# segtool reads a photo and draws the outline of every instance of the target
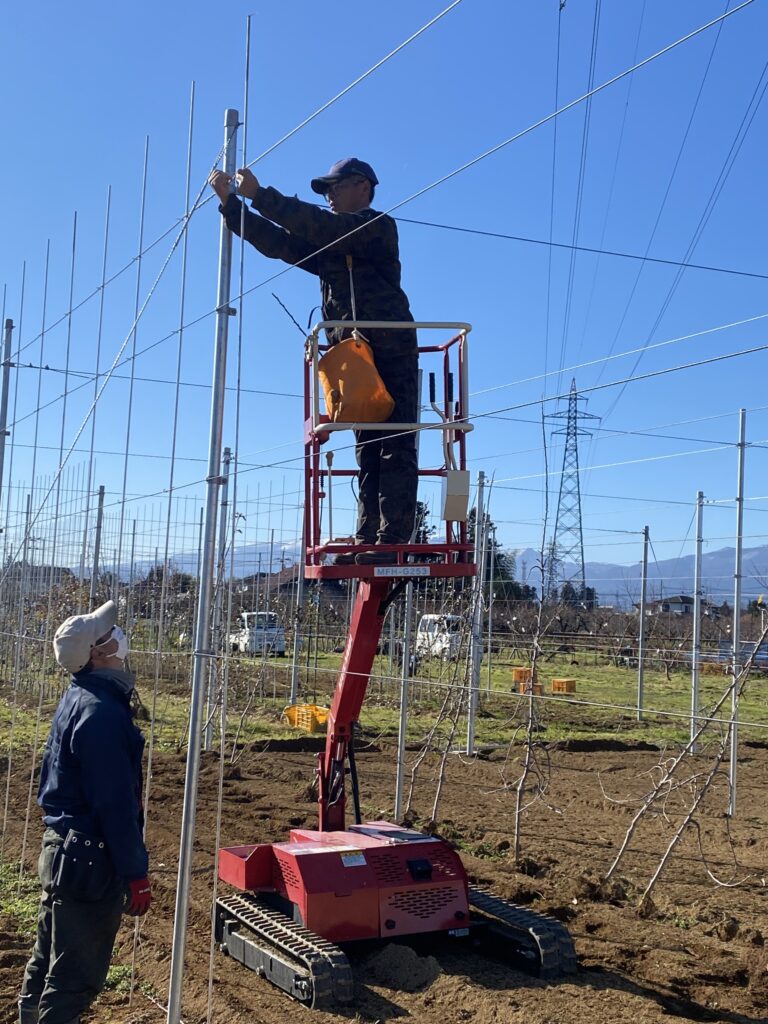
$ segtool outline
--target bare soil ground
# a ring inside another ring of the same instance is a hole
[[[531,804],[524,818],[521,865],[516,870],[509,855],[515,794],[504,785],[505,751],[474,760],[451,757],[436,830],[460,847],[473,881],[567,922],[576,943],[581,971],[560,983],[544,984],[458,945],[430,942],[359,949],[351,953],[356,983],[356,1003],[341,1014],[311,1014],[235,962],[213,952],[212,1020],[246,1024],[276,1024],[299,1018],[315,1024],[388,1021],[402,1016],[420,1024],[520,1024],[659,1022],[674,1019],[751,1024],[768,1020],[768,745],[742,746],[738,817],[728,825],[723,785],[715,793],[697,829],[690,830],[653,894],[653,906],[641,916],[636,903],[680,820],[680,802],[668,801],[667,815],[644,824],[635,836],[629,855],[609,885],[602,882],[661,754],[657,750],[584,742],[550,751],[550,780],[545,799]],[[137,989],[131,1006],[124,991],[106,991],[94,1006],[90,1020],[159,1024],[167,994],[184,769],[183,755],[156,756],[148,829],[155,900],[151,914],[140,923],[136,960]],[[221,845],[284,839],[290,827],[315,824],[315,807],[306,793],[315,762],[310,740],[270,748],[251,748],[225,770]],[[183,1011],[187,1024],[198,1024],[206,1018],[210,956],[210,912],[218,779],[218,759],[204,754],[197,822]],[[380,747],[358,754],[364,810],[368,817],[390,816],[394,785],[394,750]],[[0,1023],[15,1021],[15,999],[29,945],[7,917],[0,920]],[[28,764],[13,774],[11,782],[11,831],[6,837],[6,855],[19,850],[29,781]],[[424,770],[412,804],[425,820],[431,814],[435,762]],[[126,918],[119,937],[118,960],[130,965],[133,946],[133,922]],[[34,859],[41,830],[35,817],[30,833],[30,865]],[[724,881],[741,883],[730,888],[715,884],[708,871]]]

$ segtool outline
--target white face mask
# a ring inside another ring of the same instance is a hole
[[[111,656],[123,661],[125,661],[128,654],[128,643],[127,638],[123,630],[118,626],[114,626],[108,640],[98,646],[101,647],[105,646],[112,640],[116,640],[118,645],[117,649]]]

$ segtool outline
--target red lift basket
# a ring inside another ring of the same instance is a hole
[[[382,550],[397,552],[397,565],[384,567],[324,564],[340,553],[358,553],[366,548],[349,543],[334,543],[332,537],[323,543],[321,518],[322,500],[336,479],[356,477],[358,469],[327,467],[320,448],[329,435],[339,430],[360,430],[386,432],[393,430],[443,431],[445,448],[450,448],[458,470],[466,471],[466,436],[473,428],[469,421],[468,384],[468,337],[471,327],[468,323],[447,322],[322,321],[315,326],[307,340],[304,376],[305,515],[304,534],[306,541],[306,578],[339,578],[383,576],[471,576],[475,570],[471,561],[473,545],[467,542],[467,523],[446,521],[444,539],[427,545],[409,544],[382,546]],[[338,328],[357,329],[363,336],[370,329],[414,330],[448,335],[448,340],[418,347],[422,365],[430,354],[441,384],[442,399],[439,406],[433,403],[434,417],[415,423],[385,422],[331,422],[322,410],[323,390],[319,374],[321,358],[332,346],[321,342],[321,332]],[[430,468],[419,468],[419,478],[445,478],[449,471],[444,464]],[[425,555],[442,557],[427,565],[408,565],[409,556]]]

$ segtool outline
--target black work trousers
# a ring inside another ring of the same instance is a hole
[[[42,890],[38,914],[36,942],[25,971],[20,1000],[21,1017],[33,1020],[36,1008],[40,1024],[71,1024],[78,1021],[81,1013],[86,1010],[104,986],[123,909],[124,889],[117,877],[103,898],[95,902],[80,902],[59,891],[56,882],[56,862],[64,839],[54,831],[48,828],[44,834],[38,869]]]
[[[359,480],[357,542],[366,544],[381,543],[406,543],[410,541],[415,517],[418,481],[418,469],[415,432],[411,431],[387,432],[386,428],[382,431],[356,431],[356,456],[360,471]],[[365,334],[372,346],[376,367],[395,404],[389,421],[415,423],[417,419],[418,397],[418,356],[415,331],[373,330]]]

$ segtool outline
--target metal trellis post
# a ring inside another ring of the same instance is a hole
[[[2,373],[2,383],[0,399],[0,496],[2,492],[6,436],[10,433],[7,429],[7,419],[11,361],[11,349],[12,333],[14,325],[12,319],[6,319],[4,327],[4,339]]]
[[[89,599],[89,611],[93,611],[96,605],[96,597],[99,567],[101,540],[103,524],[104,505],[105,495],[105,486],[100,484],[98,498],[97,514],[94,545],[94,553],[90,584]]]
[[[470,681],[466,750],[468,755],[473,755],[474,748],[475,721],[478,701],[483,640],[482,635],[482,622],[484,562],[484,490],[485,474],[481,470],[478,475],[476,507],[475,514],[475,548],[474,553],[476,568],[471,636]]]
[[[214,603],[212,634],[212,650],[215,656],[210,660],[208,678],[206,722],[204,736],[204,750],[211,751],[213,742],[213,714],[216,698],[216,684],[219,677],[217,658],[222,654],[222,618],[223,608],[227,534],[228,494],[231,459],[231,448],[224,448],[221,493],[216,589]]]
[[[737,513],[734,582],[734,598],[732,635],[733,647],[731,710],[732,723],[731,727],[729,773],[729,794],[728,815],[734,817],[736,810],[736,792],[738,751],[739,677],[742,658],[740,635],[741,627],[741,608],[743,540],[744,483],[746,438],[746,409],[740,409],[739,416],[738,467],[736,508]]]
[[[293,657],[291,672],[290,704],[294,704],[298,701],[299,678],[299,658],[301,643],[301,631],[304,597],[304,575],[306,559],[306,542],[303,529],[302,528],[301,552],[298,572],[294,618]]]
[[[190,715],[185,787],[183,805],[167,1018],[168,1024],[180,1024],[184,962],[201,749],[200,736],[207,663],[210,657],[211,622],[210,618],[216,535],[224,405],[225,397],[227,345],[229,318],[234,312],[229,305],[231,274],[232,236],[223,219],[220,228],[220,245],[216,320],[204,533],[201,555],[200,581],[195,628]],[[224,171],[232,176],[236,168],[235,136],[239,120],[237,110],[227,109],[225,113]]]
[[[402,666],[401,683],[396,786],[394,813],[395,821],[399,822],[402,815],[402,797],[405,768],[405,753],[408,711],[409,679],[411,668],[411,651],[413,587],[413,582],[409,581],[406,586],[405,615],[403,634]]]
[[[694,596],[694,614],[692,647],[691,712],[690,735],[692,741],[698,728],[698,722],[700,677],[701,643],[702,589],[703,497],[703,491],[698,491],[696,499],[696,534]]]
[[[643,532],[643,555],[639,617],[638,656],[638,681],[637,704],[637,720],[641,721],[643,716],[644,698],[645,639],[646,611],[649,534],[649,527],[645,526]]]

